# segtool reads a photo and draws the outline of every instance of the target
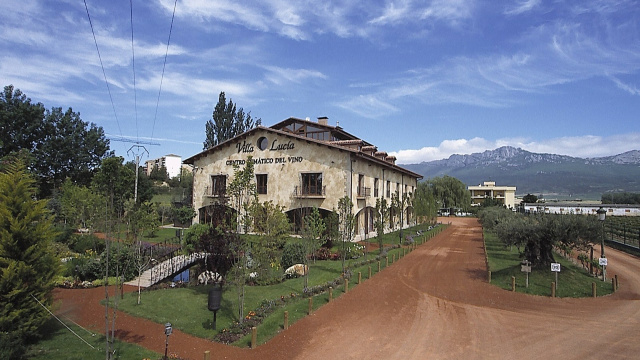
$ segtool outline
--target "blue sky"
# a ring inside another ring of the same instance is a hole
[[[398,157],[399,163],[418,163],[510,145],[533,151],[584,157],[606,156],[640,148],[640,2],[608,0],[551,1],[535,0],[498,1],[460,0],[403,1],[207,0],[114,0],[108,1],[86,0],[104,68],[103,72],[83,0],[7,0],[0,2],[0,84],[13,86],[47,107],[72,107],[86,121],[100,125],[109,136],[156,142],[161,146],[146,146],[149,159],[172,153],[187,158],[202,150],[206,125],[221,92],[269,126],[290,117],[315,119],[321,116]],[[111,142],[116,154],[131,160],[131,143]],[[175,14],[162,85],[161,81],[174,4]],[[105,74],[111,91],[112,105],[105,81]]]

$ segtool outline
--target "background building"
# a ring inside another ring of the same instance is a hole
[[[193,206],[197,213],[197,221],[201,223],[216,222],[225,210],[219,206],[225,203],[227,184],[232,180],[235,164],[243,168],[250,155],[255,166],[255,178],[260,202],[271,201],[284,207],[287,214],[298,230],[303,217],[316,206],[323,215],[337,208],[339,199],[349,195],[354,205],[353,212],[357,219],[356,239],[372,236],[376,198],[386,198],[389,204],[395,192],[408,197],[415,192],[419,175],[396,165],[394,157],[380,151],[373,145],[346,132],[341,127],[328,125],[328,119],[323,117],[316,122],[294,118],[290,118],[268,128],[260,126],[193,156],[183,162],[194,166]],[[401,220],[404,228],[413,221],[413,208],[406,205],[401,214],[395,214],[396,221]]]
[[[471,206],[480,206],[487,198],[491,198],[501,203],[507,207],[512,209],[515,208],[515,198],[516,186],[496,186],[495,182],[491,181],[487,181],[480,185],[467,187],[471,194]]]
[[[159,168],[164,166],[170,179],[180,175],[182,165],[182,161],[180,155],[169,154],[157,159],[151,160],[146,161],[145,170],[148,177],[155,166]]]

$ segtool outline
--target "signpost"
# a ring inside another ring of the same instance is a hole
[[[529,274],[531,271],[531,262],[525,259],[521,264],[521,271],[526,273],[526,288],[528,288],[529,280]]]
[[[558,274],[561,270],[561,264],[559,263],[551,263],[551,271],[554,272],[555,272],[555,285],[557,291],[558,285]]]
[[[606,281],[606,267],[608,264],[607,258],[606,257],[602,257],[600,258],[599,259],[599,265],[602,266],[603,272],[602,270],[603,276],[603,281]]]

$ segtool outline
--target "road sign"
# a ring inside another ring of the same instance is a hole
[[[608,265],[607,262],[607,258],[599,258],[599,265],[603,266],[607,266]]]
[[[561,270],[561,264],[559,263],[551,263],[551,271],[556,272],[560,272]]]

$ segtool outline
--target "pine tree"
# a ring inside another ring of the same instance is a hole
[[[35,200],[36,189],[34,180],[27,172],[21,163],[12,163],[0,175],[0,333],[11,338],[27,341],[36,337],[38,329],[48,318],[48,313],[38,302],[49,306],[52,302],[51,292],[54,285],[54,278],[59,268],[59,260],[55,257],[51,247],[51,241],[55,235],[51,216],[47,208],[47,201]]]

